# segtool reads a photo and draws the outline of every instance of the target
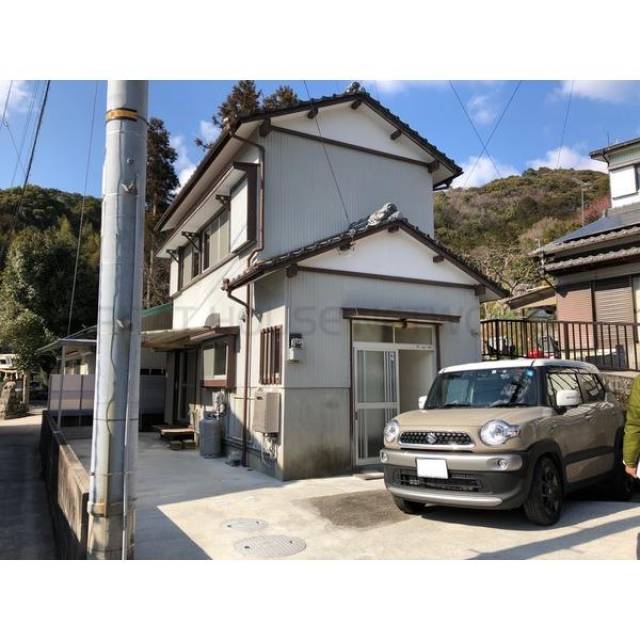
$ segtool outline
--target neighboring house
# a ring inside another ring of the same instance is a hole
[[[555,280],[556,298],[556,319],[562,323],[547,333],[553,334],[557,350],[565,355],[587,360],[607,369],[640,369],[640,351],[636,323],[640,322],[640,138],[598,149],[591,153],[591,158],[607,163],[610,183],[611,206],[603,212],[602,217],[547,244],[531,254],[539,260],[545,274]]]
[[[555,318],[556,306],[556,292],[554,287],[550,285],[543,285],[527,289],[518,290],[503,302],[511,309],[520,311],[522,317],[531,320],[547,320]]]
[[[640,138],[593,151],[590,157],[607,163],[610,181],[611,207],[604,211],[602,217],[545,245],[534,254],[541,260],[545,273],[557,280],[557,320],[635,323],[640,321],[640,192]]]
[[[145,346],[168,352],[165,418],[168,423],[196,425],[204,409],[221,400],[226,404],[225,441],[228,452],[238,450],[247,464],[284,479],[340,474],[377,463],[385,421],[399,412],[415,408],[440,366],[480,359],[480,303],[505,296],[503,289],[434,240],[433,191],[447,187],[462,170],[450,159],[366,93],[358,90],[302,103],[294,107],[242,116],[233,126],[225,128],[157,226],[168,236],[158,255],[172,258],[170,287],[173,304],[173,329],[145,338]]]
[[[64,338],[58,339],[38,350],[40,354],[53,354],[56,359],[55,372],[50,374],[47,407],[54,415],[70,416],[72,421],[79,416],[85,416],[85,422],[89,420],[93,412],[96,362],[96,326],[94,325]],[[164,406],[164,377],[166,373],[166,353],[143,347],[141,351],[140,411],[144,428],[163,421]],[[172,303],[141,310],[141,320],[143,339],[162,333],[172,325]]]

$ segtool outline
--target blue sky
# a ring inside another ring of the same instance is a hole
[[[448,82],[439,81],[363,81],[370,93],[466,169],[466,175],[459,179],[457,186],[477,186],[495,178],[521,172],[530,166],[559,166],[581,168],[603,168],[588,159],[588,151],[617,141],[640,136],[640,82],[592,81],[522,81],[488,146],[489,156],[480,157],[482,146]],[[29,182],[82,193],[88,149],[95,81],[53,81]],[[211,135],[210,116],[232,85],[232,81],[151,81],[150,86],[150,114],[164,119],[179,155],[176,168],[183,182],[203,156],[193,142],[196,136]],[[34,127],[35,115],[29,121],[30,105],[35,94],[37,104],[43,88],[43,81],[13,81],[6,117],[8,126],[0,126],[0,188],[21,184],[27,153],[25,143],[21,164],[16,160],[23,136],[28,143]],[[487,139],[517,86],[516,81],[456,81],[454,86],[481,138]],[[104,142],[104,120],[106,81],[98,82],[96,115],[89,170],[88,193],[99,196]],[[348,80],[307,81],[312,98],[345,90]],[[258,81],[258,87],[267,94],[281,83],[291,84],[301,98],[307,97],[303,81]],[[4,106],[10,81],[0,81],[0,111]],[[571,103],[564,127],[570,96]]]

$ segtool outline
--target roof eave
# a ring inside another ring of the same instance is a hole
[[[381,117],[391,122],[400,129],[406,136],[430,155],[441,162],[452,174],[433,183],[434,189],[442,185],[450,185],[452,181],[463,173],[463,169],[436,147],[406,124],[397,116],[365,92],[354,92],[315,100],[303,101],[292,107],[256,112],[248,115],[239,117],[231,129],[225,127],[197,167],[187,182],[176,195],[173,201],[154,226],[155,231],[160,231],[177,210],[188,195],[229,141],[233,138],[233,134],[244,124],[261,121],[266,118],[283,116],[307,110],[313,105],[323,107],[360,100],[364,102]]]

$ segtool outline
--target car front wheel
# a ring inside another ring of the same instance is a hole
[[[532,482],[529,494],[524,504],[524,510],[528,519],[535,524],[543,526],[548,526],[556,523],[560,516],[563,501],[562,480],[557,466],[551,458],[546,456],[538,460],[534,469]]]
[[[425,505],[422,503],[406,500],[400,497],[394,495],[393,498],[394,502],[398,508],[402,511],[407,514],[414,515],[420,514],[424,509]]]

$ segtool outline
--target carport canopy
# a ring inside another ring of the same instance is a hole
[[[177,329],[168,329],[142,332],[142,346],[148,348],[160,351],[167,351],[192,347],[199,342],[206,339],[212,339],[228,335],[236,335],[239,331],[238,326],[218,327],[203,326],[197,327]]]

